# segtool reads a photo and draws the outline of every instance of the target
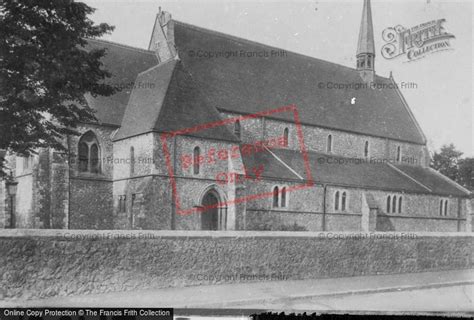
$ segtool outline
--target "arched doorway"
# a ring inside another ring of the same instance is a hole
[[[225,230],[227,222],[227,208],[220,205],[221,203],[220,197],[217,191],[213,189],[207,191],[202,199],[201,204],[203,208],[201,212],[201,230]]]

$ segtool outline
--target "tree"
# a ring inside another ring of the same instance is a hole
[[[28,0],[23,1],[3,0],[0,5],[0,148],[16,154],[29,155],[37,148],[51,147],[65,152],[65,146],[60,142],[65,135],[78,133],[74,130],[79,122],[91,122],[96,120],[93,111],[86,102],[84,95],[88,93],[95,97],[99,95],[109,96],[117,90],[103,81],[112,75],[103,68],[100,59],[104,56],[105,50],[87,50],[87,38],[96,38],[113,31],[114,27],[104,23],[96,25],[87,17],[96,10],[85,4],[71,0],[42,0],[38,1]],[[4,166],[0,159],[0,170]]]
[[[466,188],[472,191],[474,191],[474,158],[464,158],[459,161],[459,170],[458,174],[459,176],[459,180],[458,182]]]
[[[435,152],[432,158],[432,162],[431,162],[430,166],[444,175],[455,181],[458,181],[459,175],[458,163],[463,153],[457,150],[456,150],[455,146],[451,143],[450,145],[443,145],[441,148],[439,153]]]

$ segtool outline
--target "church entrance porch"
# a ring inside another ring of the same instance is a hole
[[[201,202],[202,210],[200,213],[201,217],[201,230],[226,230],[227,220],[227,208],[221,206],[222,201],[217,191],[211,189],[204,195]]]

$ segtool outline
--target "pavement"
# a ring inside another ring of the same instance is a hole
[[[160,307],[214,309],[218,308],[227,309],[238,309],[253,308],[264,309],[266,305],[273,309],[277,306],[286,306],[291,305],[292,301],[300,303],[317,299],[326,299],[335,298],[340,299],[362,295],[419,290],[425,290],[452,287],[472,287],[474,283],[474,269],[432,272],[350,277],[327,279],[316,279],[284,281],[252,282],[244,283],[157,289],[74,296],[59,297],[37,300],[0,301],[0,307],[118,307],[122,308],[133,307]]]
[[[474,285],[462,285],[458,286],[450,286],[402,291],[383,292],[368,294],[360,294],[331,297],[321,297],[287,301],[285,302],[270,302],[255,305],[249,304],[245,308],[256,308],[279,311],[331,311],[371,311],[398,313],[402,312],[425,313],[442,313],[446,315],[468,316],[472,317],[474,314]]]

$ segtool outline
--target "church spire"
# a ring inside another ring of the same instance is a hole
[[[360,72],[362,79],[367,82],[374,82],[375,71],[374,67],[375,61],[375,55],[374,36],[370,0],[364,0],[361,23],[359,34],[358,46],[356,55],[357,61],[357,68]]]

